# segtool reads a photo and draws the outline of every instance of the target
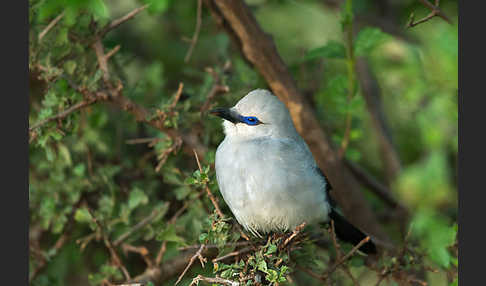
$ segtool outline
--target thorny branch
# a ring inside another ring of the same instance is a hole
[[[160,212],[161,211],[156,209],[152,211],[150,215],[143,219],[133,227],[129,229],[129,230],[118,237],[113,243],[115,247],[119,245],[132,234],[141,229],[145,226],[152,222],[153,219],[158,216]],[[168,205],[168,203],[165,204]]]
[[[69,213],[68,221],[61,236],[57,240],[54,245],[48,253],[54,253],[48,257],[50,258],[59,252],[68,240],[73,230],[74,220],[74,216],[76,211],[80,206],[84,200],[82,196],[74,206],[70,214]],[[29,283],[33,281],[33,280],[47,265],[47,259],[43,254],[39,264],[32,271],[29,277]],[[29,249],[31,249],[30,245],[33,243],[35,244],[39,242],[29,242]]]
[[[225,217],[221,210],[215,197],[212,193],[207,184],[205,184],[205,188],[206,192],[212,203],[217,213],[220,218],[224,218]],[[196,150],[193,150],[199,170],[202,174],[203,171],[197,154]]]
[[[202,267],[204,267],[204,265],[207,261],[207,259],[203,257],[201,253],[205,248],[205,244],[202,244],[198,251],[192,256],[189,262],[184,270],[178,278],[174,285],[176,285],[180,282],[188,270],[192,265],[196,259],[196,258],[199,259],[200,262]]]
[[[201,192],[203,191],[199,192],[195,198],[189,201],[186,201],[180,209],[169,219],[168,223],[169,225],[174,224],[179,216],[188,208],[190,204],[196,200],[197,200],[202,196],[203,192]],[[158,253],[156,259],[156,265],[158,266],[161,264],[163,256],[164,255],[166,251],[167,241],[164,240]]]
[[[126,268],[123,264],[116,250],[113,245],[108,236],[105,232],[103,227],[101,223],[94,215],[92,211],[88,208],[88,210],[92,218],[92,219],[96,224],[97,225],[105,244],[109,251],[112,259],[113,264],[120,269],[125,277],[126,280],[131,280],[130,275]]]
[[[211,107],[211,103],[213,103],[215,97],[220,94],[229,92],[230,88],[226,85],[224,85],[220,76],[213,68],[209,67],[208,67],[204,70],[211,75],[213,79],[213,84],[209,93],[207,97],[200,110],[201,114],[201,116],[207,112],[210,108]],[[224,69],[229,69],[230,65],[231,65],[229,61],[225,64]]]

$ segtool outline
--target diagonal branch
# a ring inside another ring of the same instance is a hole
[[[38,37],[38,41],[41,42],[43,38],[64,16],[65,15],[65,11],[64,11],[60,14],[50,22],[46,28],[40,33],[39,33]]]
[[[57,114],[40,121],[33,125],[29,127],[29,131],[32,131],[52,121],[62,120],[70,114],[84,108],[93,104],[97,102],[97,97],[92,97],[81,101],[76,104]]]
[[[186,273],[195,261],[197,257],[198,258],[200,262],[202,267],[204,267],[204,264],[207,260],[201,254],[205,248],[205,244],[202,244],[198,251],[190,258],[189,262],[184,270],[180,275],[174,285],[177,285],[182,279]]]
[[[98,35],[99,38],[101,38],[107,33],[112,30],[116,28],[125,22],[133,18],[138,14],[150,6],[147,4],[135,9],[123,16],[119,18],[112,21],[105,26]]]

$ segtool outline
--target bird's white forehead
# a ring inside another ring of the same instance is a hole
[[[243,115],[258,115],[270,111],[276,111],[272,109],[281,109],[285,107],[281,101],[274,95],[270,91],[263,89],[257,89],[250,92],[237,103],[234,107],[234,109]]]

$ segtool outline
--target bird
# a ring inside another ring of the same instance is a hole
[[[243,97],[231,108],[218,107],[210,110],[210,114],[223,118],[224,139],[218,146],[215,157],[216,180],[224,200],[240,225],[253,234],[260,237],[264,234],[274,232],[285,232],[295,228],[303,223],[327,225],[333,220],[335,232],[338,239],[356,245],[368,236],[349,222],[339,213],[335,202],[330,195],[332,188],[327,178],[319,168],[307,144],[296,130],[287,107],[271,91],[264,89],[255,89]],[[358,249],[365,254],[376,254],[376,246],[371,238]]]

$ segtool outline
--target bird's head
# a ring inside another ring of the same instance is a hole
[[[244,139],[251,138],[255,138],[264,136],[285,137],[292,137],[297,134],[289,113],[285,105],[275,96],[269,90],[257,89],[250,92],[244,97],[232,108],[217,108],[210,111],[210,113],[218,116],[224,119],[223,125],[227,136]]]

